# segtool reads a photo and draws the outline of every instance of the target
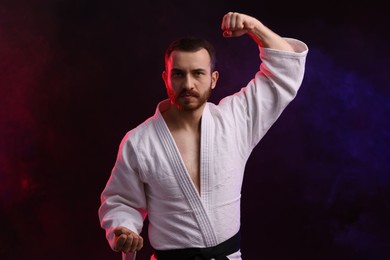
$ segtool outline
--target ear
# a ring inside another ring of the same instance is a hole
[[[213,73],[212,71],[211,84],[211,89],[214,89],[215,88],[219,77],[219,73],[218,71],[214,71]]]
[[[166,86],[167,86],[167,77],[168,77],[166,72],[165,69],[162,73],[162,78]]]

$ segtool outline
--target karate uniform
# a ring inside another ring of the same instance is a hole
[[[178,149],[161,113],[169,104],[169,100],[160,101],[154,115],[126,134],[120,144],[117,159],[108,182],[102,193],[99,214],[102,228],[106,230],[106,235],[109,242],[114,235],[112,229],[118,226],[123,226],[140,234],[142,229],[144,220],[148,215],[149,225],[149,240],[153,248],[161,250],[194,247],[209,247],[214,246],[228,239],[240,230],[240,201],[243,176],[246,163],[253,149],[277,119],[288,104],[294,99],[303,79],[308,48],[302,41],[286,38],[294,48],[295,52],[280,51],[259,47],[261,63],[259,71],[246,86],[233,95],[224,98],[218,105],[208,102],[205,107],[201,118],[200,163],[200,195],[197,191],[187,171]],[[239,251],[229,256],[229,259],[242,259]],[[128,253],[122,259],[135,259],[135,254]]]

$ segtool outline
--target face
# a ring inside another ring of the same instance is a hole
[[[214,90],[218,77],[218,71],[211,72],[210,63],[210,57],[206,49],[200,49],[199,51],[193,52],[173,51],[169,59],[166,63],[166,71],[164,71],[162,75],[164,80],[169,98],[172,104],[180,110],[193,111],[203,107],[210,96],[213,88]]]

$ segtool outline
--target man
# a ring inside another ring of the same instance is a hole
[[[135,259],[135,253],[143,247],[143,239],[140,235],[144,220],[148,214],[149,226],[149,240],[155,251],[151,259],[167,260],[184,259],[241,259],[239,240],[240,222],[240,197],[245,165],[253,149],[295,96],[303,80],[305,61],[308,50],[307,46],[301,41],[289,38],[282,38],[253,17],[241,13],[229,12],[223,18],[221,27],[224,37],[235,37],[249,34],[259,47],[261,62],[260,70],[245,88],[233,95],[225,98],[217,105],[207,102],[211,92],[215,88],[219,75],[214,69],[215,55],[213,47],[205,40],[193,38],[185,38],[172,42],[165,54],[165,70],[162,74],[169,98],[159,103],[156,109],[155,115],[127,133],[120,144],[117,160],[101,197],[99,216],[102,228],[106,229],[106,236],[112,249],[123,253],[123,259]]]

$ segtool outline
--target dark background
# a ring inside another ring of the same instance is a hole
[[[372,1],[362,2],[323,1],[310,3],[266,1],[154,1],[49,0],[23,1],[0,0],[0,259],[121,259],[120,255],[110,250],[98,220],[99,196],[110,174],[120,140],[126,132],[154,113],[157,102],[167,97],[161,76],[163,68],[163,53],[168,43],[176,36],[195,35],[206,37],[216,46],[220,79],[211,101],[218,102],[221,98],[238,90],[252,78],[258,67],[257,48],[248,36],[225,40],[221,35],[220,24],[223,15],[229,11],[243,12],[254,16],[283,36],[301,39],[309,46],[305,78],[298,95],[254,151],[247,165],[242,194],[242,252],[245,260],[306,259],[381,260],[390,258],[390,140],[389,123],[390,101],[388,13],[385,8]],[[148,242],[138,256],[140,260],[149,259],[150,247]]]

